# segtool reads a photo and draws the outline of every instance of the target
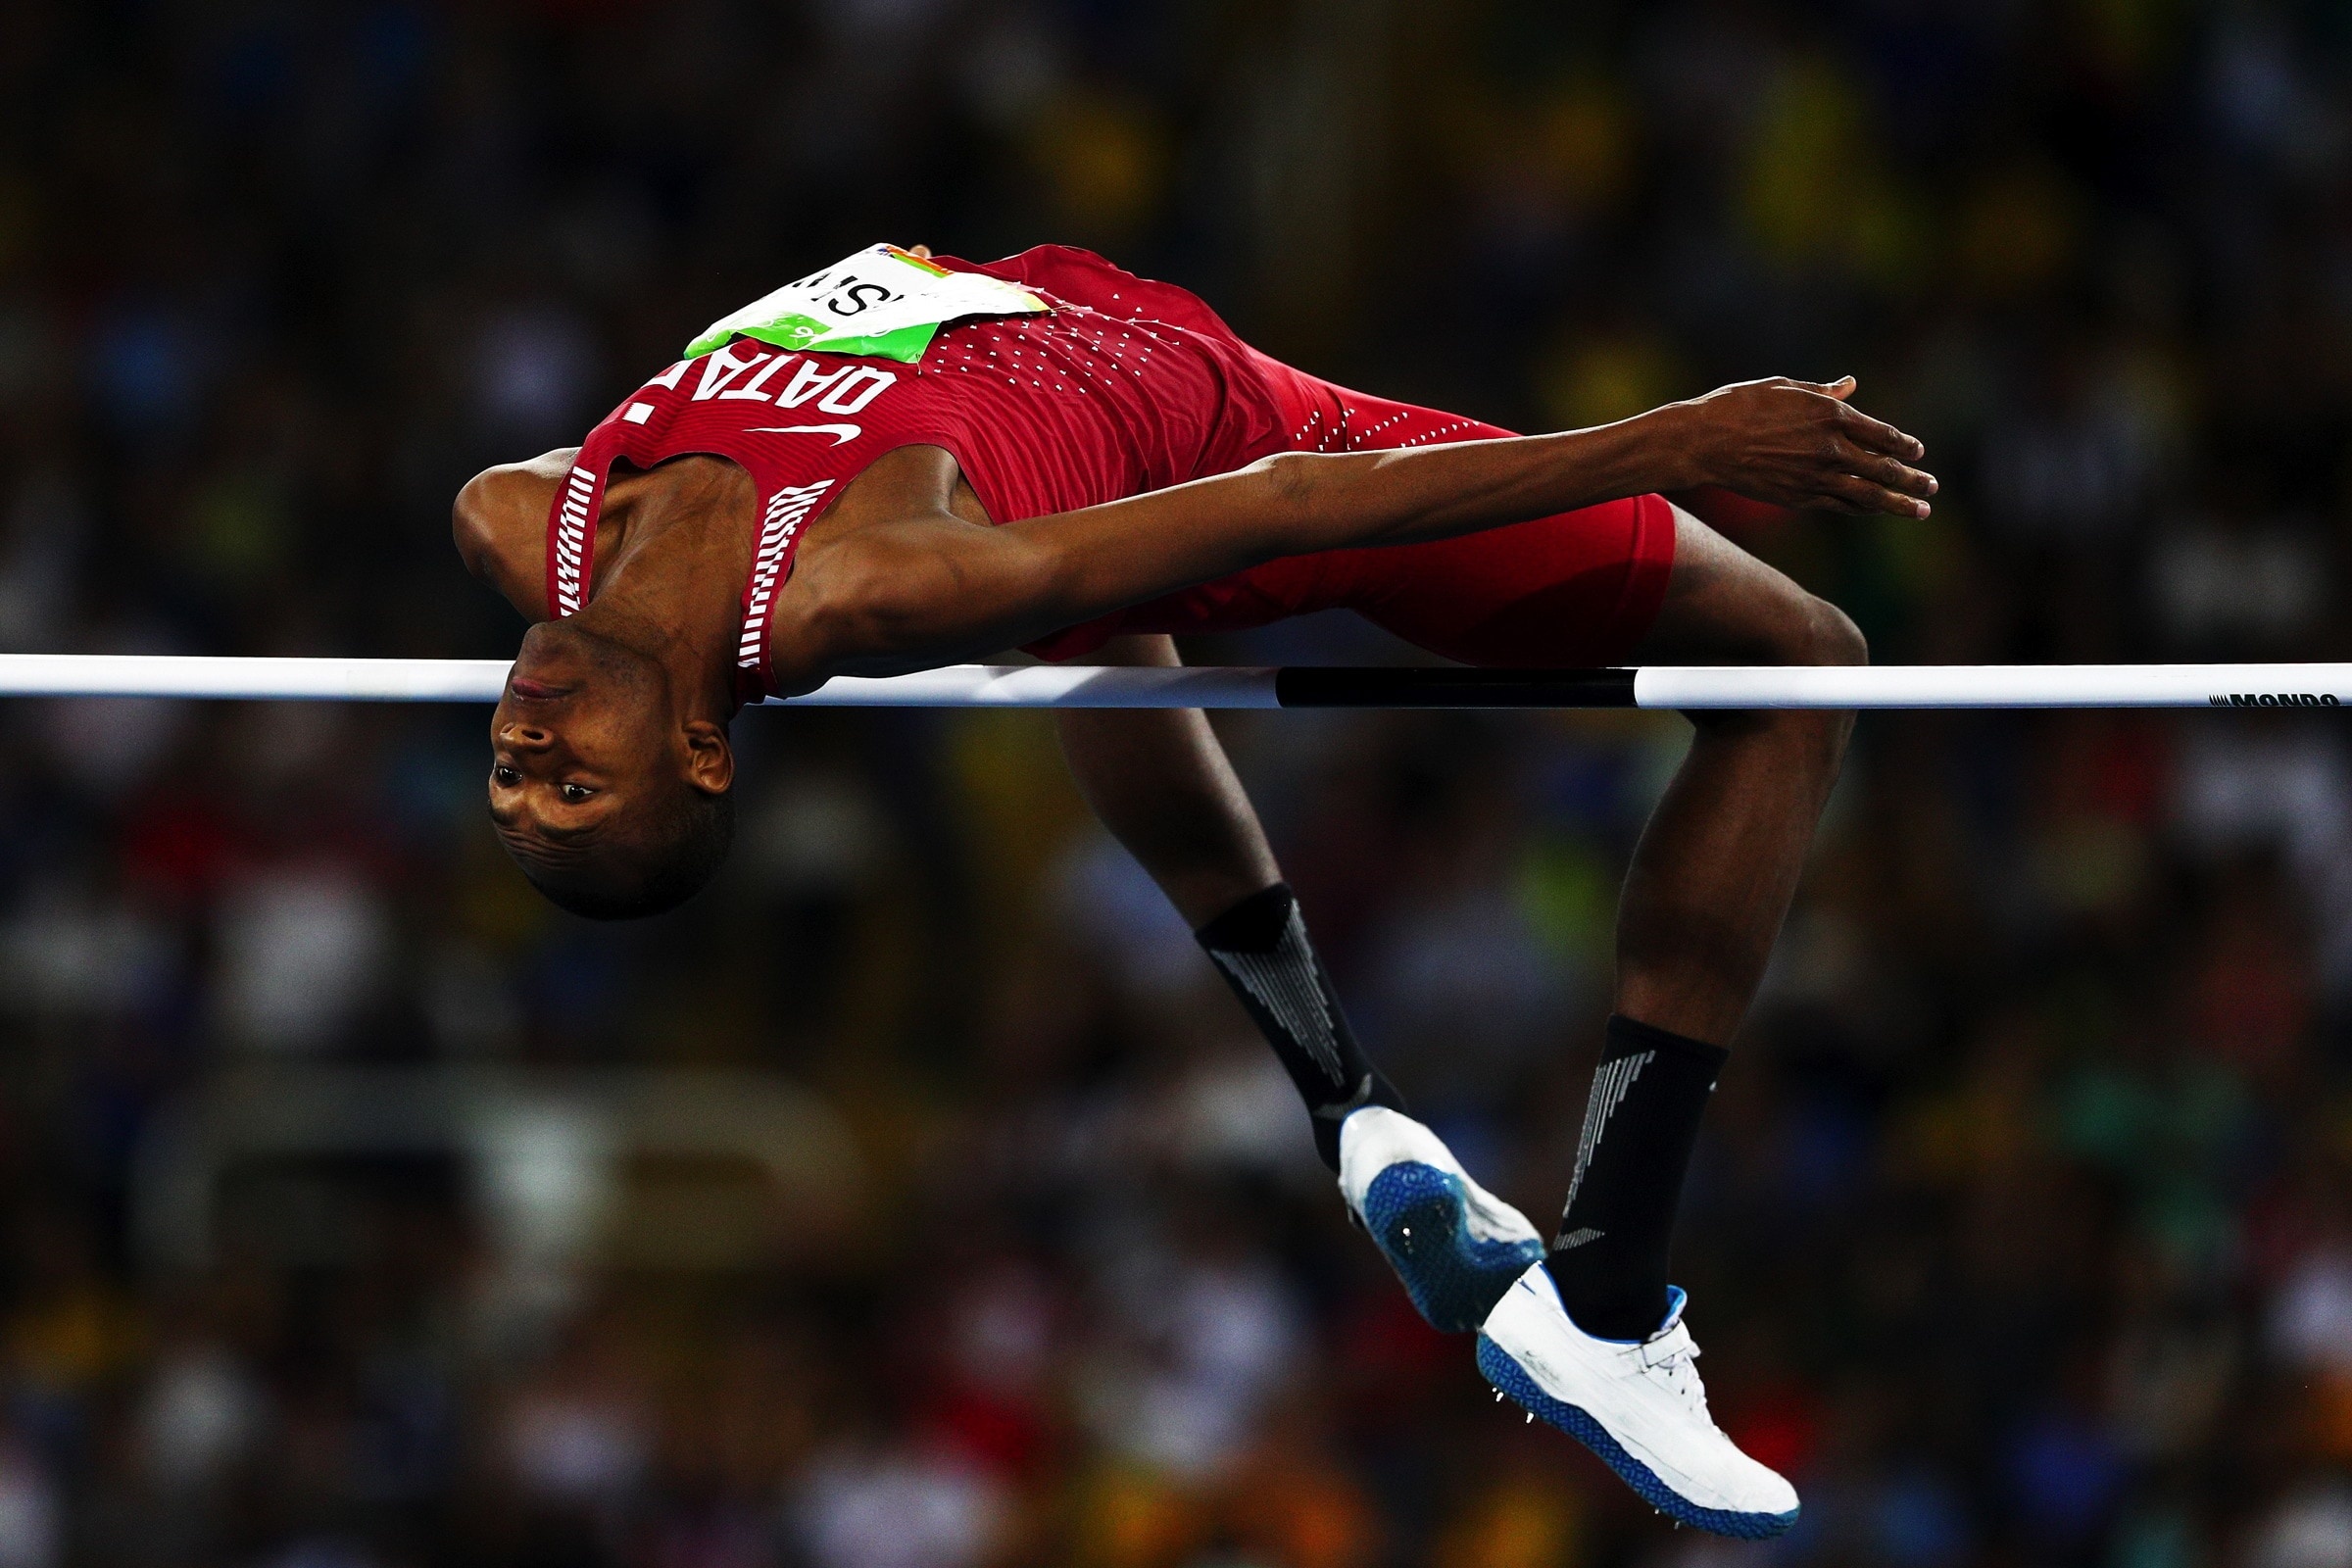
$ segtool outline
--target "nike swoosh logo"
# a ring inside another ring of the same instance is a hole
[[[862,426],[853,423],[830,423],[776,427],[747,427],[753,431],[762,433],[808,433],[830,434],[834,436],[836,446],[858,438],[862,434]]]

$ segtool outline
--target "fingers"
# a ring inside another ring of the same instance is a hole
[[[1848,443],[1841,443],[1840,462],[1845,469],[1884,488],[1921,499],[1933,497],[1940,485],[1934,475],[1884,456],[1859,449]]]
[[[1907,461],[1915,462],[1925,455],[1924,443],[1892,426],[1864,415],[1849,403],[1841,403],[1837,414],[1837,423],[1841,433],[1858,446]]]
[[[1822,485],[1822,496],[1830,509],[1856,514],[1886,514],[1920,519],[1928,517],[1932,509],[1927,501],[1902,494],[1853,474],[1840,473],[1828,476]]]
[[[1912,463],[1925,455],[1924,443],[1897,428],[1861,413],[1848,401],[1859,383],[1849,374],[1830,383],[1815,383],[1778,377],[1768,385],[1787,387],[1830,399],[1837,405],[1831,416],[1837,428],[1857,445]]]
[[[1838,429],[1861,445],[1909,461],[1924,456],[1924,444],[1897,428],[1861,413],[1849,401],[1858,384],[1855,377],[1848,375],[1827,383],[1814,383],[1779,376],[1762,385],[1799,390],[1832,400],[1838,406],[1832,415]]]
[[[1912,465],[1926,456],[1924,443],[1892,426],[1858,412],[1848,401],[1856,389],[1856,378],[1849,375],[1822,384],[1781,377],[1725,388],[1705,401],[1721,398],[1726,420],[1756,445],[1737,467],[1754,464],[1746,476],[1767,499],[1854,515],[1886,514],[1918,519],[1931,515],[1930,500],[1940,488],[1934,475]],[[1765,457],[1765,449],[1780,446],[1779,463]],[[1726,482],[1749,494],[1737,474]]]

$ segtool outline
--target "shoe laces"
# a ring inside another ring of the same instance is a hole
[[[1671,1330],[1640,1345],[1639,1355],[1644,1369],[1659,1376],[1671,1392],[1701,1415],[1707,1414],[1706,1394],[1694,1364],[1700,1351],[1686,1327],[1678,1321]]]

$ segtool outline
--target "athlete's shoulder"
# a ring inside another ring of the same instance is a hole
[[[478,473],[461,489],[452,508],[453,540],[468,572],[492,585],[521,612],[534,620],[547,617],[541,569],[547,516],[558,488],[570,468],[577,449],[564,447],[523,462],[495,466]]]

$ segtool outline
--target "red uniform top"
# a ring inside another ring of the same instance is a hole
[[[1046,299],[1051,315],[967,319],[942,328],[918,364],[821,352],[786,352],[746,337],[668,368],[632,394],[588,434],[551,510],[547,563],[549,606],[561,617],[585,604],[605,485],[616,457],[644,468],[688,453],[726,457],[754,477],[762,525],[745,600],[738,684],[749,701],[767,692],[767,628],[805,524],[883,453],[910,444],[938,445],[952,455],[996,522],[1084,508],[1235,468],[1285,446],[1281,410],[1256,356],[1197,297],[1175,286],[1140,279],[1084,251],[1050,245],[984,267],[942,257],[937,266],[1012,280]]]
[[[546,573],[549,606],[559,617],[582,609],[591,585],[595,529],[611,466],[619,457],[643,468],[688,453],[726,457],[751,473],[760,502],[760,533],[744,596],[737,689],[747,703],[769,692],[768,633],[776,595],[789,576],[802,528],[882,454],[907,444],[947,449],[997,523],[1073,510],[1232,470],[1273,452],[1395,449],[1508,435],[1493,424],[1340,388],[1249,349],[1201,300],[1177,286],[1138,278],[1080,249],[1046,245],[986,267],[935,257],[940,268],[997,276],[1043,298],[1051,314],[966,319],[940,328],[919,361],[782,349],[743,336],[654,376],[588,434],[550,511]],[[1347,608],[1433,653],[1474,663],[1582,665],[1613,662],[1629,652],[1655,618],[1675,554],[1673,510],[1655,495],[1639,496],[1449,539],[1285,558],[1067,628],[1029,646],[1045,659],[1075,658],[1118,633],[1236,630],[1324,609]]]

